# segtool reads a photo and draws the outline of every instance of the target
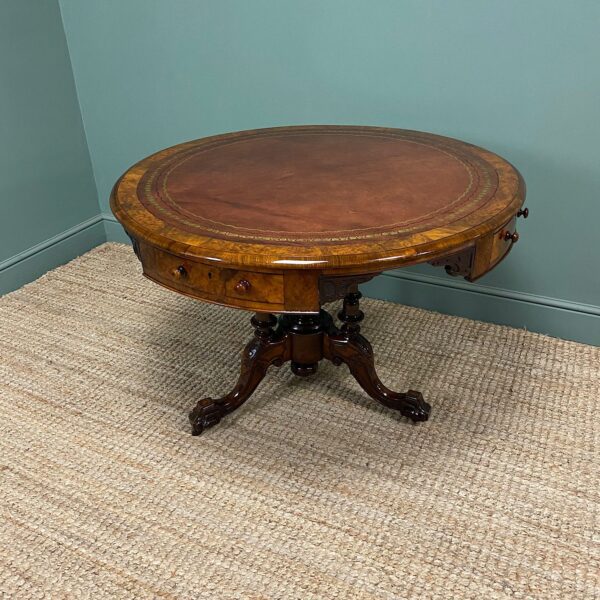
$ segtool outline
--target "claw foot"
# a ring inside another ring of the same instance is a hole
[[[425,401],[421,393],[410,389],[405,395],[404,400],[404,404],[400,410],[400,413],[410,419],[414,422],[427,421],[432,407]]]
[[[226,413],[222,404],[210,398],[206,398],[199,401],[194,409],[190,412],[189,417],[192,427],[192,435],[200,435],[204,430],[217,424]]]

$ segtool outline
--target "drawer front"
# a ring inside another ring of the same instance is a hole
[[[157,249],[151,246],[141,245],[140,249],[141,253],[144,272],[148,277],[176,290],[180,290],[189,293],[193,290],[200,296],[205,294],[218,295],[220,291],[219,271],[206,265],[188,260]]]
[[[476,244],[470,272],[466,277],[469,281],[474,281],[488,272],[493,268],[508,254],[518,237],[516,230],[516,219],[514,216],[508,223],[491,234],[479,239]]]
[[[508,252],[511,248],[512,244],[518,239],[518,235],[516,232],[516,218],[513,218],[510,222],[494,233],[491,252],[490,261],[491,266],[496,265]]]
[[[191,296],[227,305],[258,310],[282,310],[284,302],[284,283],[282,274],[272,273],[263,273],[215,267],[177,256],[141,242],[138,248],[145,276],[169,288]]]
[[[221,275],[224,285],[224,293],[228,298],[237,299],[247,299],[260,302],[266,302],[283,303],[284,297],[283,275],[240,271],[227,269],[223,269]]]

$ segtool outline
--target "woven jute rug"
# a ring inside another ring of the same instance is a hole
[[[9,598],[245,598],[249,599],[418,598],[595,598],[599,593],[600,555],[598,533],[598,409],[600,393],[600,349],[517,330],[366,299],[364,331],[373,342],[381,378],[394,389],[420,389],[433,407],[431,421],[416,425],[367,399],[345,368],[323,363],[314,378],[298,379],[285,367],[273,369],[247,404],[198,438],[191,437],[186,413],[200,397],[227,392],[237,377],[239,351],[251,334],[248,313],[200,303],[165,290],[143,279],[130,247],[108,243],[0,300],[0,593]]]

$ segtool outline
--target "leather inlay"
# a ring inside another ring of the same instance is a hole
[[[349,242],[418,232],[445,226],[477,210],[494,196],[499,179],[494,168],[464,144],[454,144],[446,139],[410,131],[374,132],[341,130],[284,132],[266,131],[263,135],[239,136],[231,140],[201,140],[150,167],[140,182],[138,197],[147,210],[164,222],[184,231],[232,240],[295,243],[316,240],[323,242]]]

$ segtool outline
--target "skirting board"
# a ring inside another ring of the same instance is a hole
[[[425,275],[405,270],[386,272],[360,287],[365,296],[396,302],[447,314],[529,330],[559,338],[600,346],[600,307],[475,284],[453,279],[448,276],[442,277]],[[112,215],[103,215],[107,241],[130,243],[121,226]]]
[[[103,214],[104,222],[104,227],[107,242],[131,243],[131,242],[120,223],[110,214]]]
[[[0,295],[10,292],[36,279],[48,271],[71,260],[104,242],[106,238],[104,228],[103,215],[97,215],[20,253],[0,262]]]
[[[539,296],[464,282],[445,281],[440,277],[424,275],[407,271],[393,271],[385,273],[360,287],[363,293],[367,296],[452,315],[519,328],[560,338],[600,346],[600,307]]]

